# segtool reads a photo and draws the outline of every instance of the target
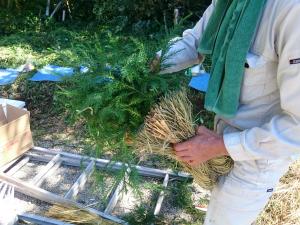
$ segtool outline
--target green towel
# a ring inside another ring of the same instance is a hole
[[[202,55],[212,55],[212,63],[211,76],[205,99],[205,108],[218,114],[223,117],[230,118],[235,116],[239,105],[240,94],[244,71],[244,67],[247,53],[249,49],[258,24],[260,20],[265,4],[267,0],[218,0],[201,39],[198,50]]]

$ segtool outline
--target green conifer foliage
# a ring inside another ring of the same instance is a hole
[[[180,75],[160,75],[149,70],[149,62],[154,51],[148,48],[142,43],[136,41],[136,51],[126,59],[121,68],[120,74],[110,73],[103,77],[90,75],[79,75],[68,81],[68,85],[58,93],[58,98],[67,108],[73,119],[78,120],[79,117],[85,121],[87,128],[99,151],[105,150],[114,152],[117,157],[123,161],[128,161],[124,158],[128,157],[129,162],[132,156],[128,153],[136,133],[142,124],[145,117],[155,102],[165,93],[171,90],[177,89],[186,80]]]

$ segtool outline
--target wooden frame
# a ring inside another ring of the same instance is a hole
[[[192,178],[189,174],[180,172],[176,173],[170,170],[163,170],[135,165],[133,167],[121,162],[111,162],[109,160],[83,156],[61,151],[56,151],[38,147],[33,147],[30,151],[26,152],[23,156],[0,168],[0,179],[14,186],[17,191],[31,197],[53,204],[58,204],[77,207],[98,215],[108,220],[121,224],[128,224],[123,220],[111,215],[120,197],[123,190],[125,180],[130,176],[131,168],[135,168],[140,175],[148,177],[163,178],[163,187],[166,188],[170,180],[191,180]],[[78,194],[84,187],[88,179],[92,174],[95,168],[100,169],[107,169],[115,171],[125,168],[123,167],[127,167],[125,179],[115,186],[114,191],[111,193],[110,198],[104,212],[99,211],[93,208],[83,206],[83,205],[76,202],[76,197]],[[80,168],[86,165],[85,169],[65,195],[62,197],[39,187],[45,179],[53,172],[62,165],[72,166]],[[29,160],[41,162],[45,162],[48,164],[29,182],[24,182],[11,176],[24,166]],[[158,215],[160,211],[165,195],[164,191],[161,191],[156,204],[154,212],[154,215]],[[50,223],[41,223],[44,224],[52,224]],[[34,215],[32,219],[36,218]]]

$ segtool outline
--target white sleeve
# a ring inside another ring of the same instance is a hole
[[[176,38],[171,41],[173,43],[168,51],[164,57],[167,58],[163,62],[161,74],[170,73],[176,72],[187,68],[198,63],[200,63],[197,50],[200,39],[211,15],[215,5],[216,0],[212,0],[211,5],[207,8],[202,17],[199,21],[194,28],[187,30],[183,32],[183,36],[180,38]]]
[[[277,75],[277,79],[280,95],[280,101],[282,113],[273,117],[268,123],[260,127],[256,127],[240,132],[228,134],[224,134],[224,139],[225,145],[231,157],[237,161],[263,159],[275,159],[289,157],[299,156],[300,152],[300,44],[299,46],[300,34],[299,23],[295,21],[300,21],[300,4],[298,4],[288,11],[288,15],[283,19],[279,27],[276,37],[276,44],[279,61]]]

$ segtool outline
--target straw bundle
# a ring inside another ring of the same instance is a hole
[[[183,89],[177,92],[171,93],[163,98],[159,104],[155,105],[145,120],[144,126],[137,137],[136,146],[139,152],[152,153],[166,156],[179,161],[186,171],[192,174],[196,182],[202,187],[210,190],[216,184],[218,177],[227,174],[231,169],[233,165],[232,159],[228,157],[221,157],[210,160],[196,167],[192,167],[178,159],[174,153],[172,146],[172,144],[178,143],[186,140],[194,136],[195,136],[196,125],[193,121],[192,109],[192,105],[187,96],[187,89]]]
[[[276,191],[270,200],[264,211],[260,216],[255,224],[256,225],[293,225],[300,224],[300,176],[299,172],[300,168],[300,161],[298,161],[292,165],[288,173],[282,178],[278,187]]]
[[[46,212],[46,216],[60,220],[68,223],[82,225],[82,224],[87,225],[115,225],[118,224],[104,219],[99,216],[88,211],[83,209],[78,208],[71,206],[54,205]]]

